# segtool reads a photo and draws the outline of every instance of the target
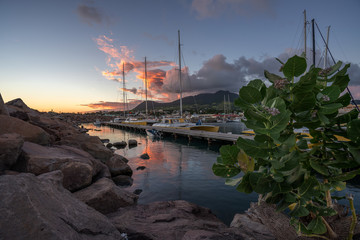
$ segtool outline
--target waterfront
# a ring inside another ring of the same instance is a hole
[[[162,201],[180,199],[189,201],[209,208],[223,221],[229,225],[235,213],[241,213],[248,209],[250,202],[257,201],[257,194],[246,194],[236,191],[234,187],[224,185],[225,179],[217,177],[213,174],[211,168],[216,159],[219,155],[219,149],[220,145],[214,144],[209,146],[206,141],[194,140],[189,143],[186,138],[181,138],[175,139],[171,137],[160,140],[153,140],[143,133],[111,128],[103,126],[97,128],[90,123],[84,126],[90,129],[89,134],[98,136],[102,139],[108,139],[112,142],[123,141],[134,139],[139,142],[138,147],[119,149],[115,152],[129,159],[129,164],[135,173],[133,175],[134,183],[128,190],[142,189],[139,200],[139,204],[144,204],[156,201]],[[220,131],[227,132],[240,133],[243,128],[242,123],[228,123],[226,124],[220,124]],[[354,185],[348,185],[348,191],[355,195],[355,206],[358,210],[360,206],[358,199],[360,199],[359,183],[354,182]],[[150,160],[145,160],[138,157],[144,153],[149,153]],[[141,166],[145,166],[145,170],[135,170]]]

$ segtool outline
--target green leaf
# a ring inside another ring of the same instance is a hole
[[[271,82],[273,83],[278,80],[281,79],[283,79],[283,77],[281,77],[275,74],[273,74],[265,70],[264,73],[265,77]]]
[[[289,78],[297,77],[304,73],[306,69],[307,65],[306,63],[306,59],[295,55],[295,56],[289,59],[288,60],[285,64],[283,68],[283,72],[286,77]]]
[[[234,166],[227,165],[216,163],[214,163],[212,169],[213,171],[216,176],[224,177],[229,178],[233,177],[240,173],[240,169]]]
[[[340,61],[339,60],[336,64],[331,67],[331,71],[326,75],[330,76],[340,69],[340,67],[341,67],[343,63]]]
[[[262,96],[260,92],[256,88],[249,86],[245,86],[241,88],[239,92],[241,98],[247,102],[252,104],[260,102],[262,100]]]
[[[351,100],[351,97],[349,93],[345,93],[345,94],[338,98],[335,102],[336,103],[341,103],[343,107],[345,107],[349,105]]]
[[[248,119],[255,120],[261,122],[267,122],[267,120],[264,115],[265,114],[258,112],[260,111],[257,111],[253,108],[248,108],[244,113],[245,117]]]
[[[305,92],[307,93],[298,94],[294,96],[294,100],[291,104],[291,108],[292,107],[294,112],[303,112],[301,111],[311,110],[315,105],[316,101],[315,96],[313,92]]]
[[[304,217],[308,215],[309,215],[310,212],[306,209],[306,207],[300,204],[300,200],[296,205],[294,209],[290,212],[290,215],[294,217]]]
[[[335,82],[334,80],[333,85],[337,85],[342,93],[346,88],[347,87],[350,80],[348,75],[344,75],[346,76],[339,76],[335,77]]]
[[[338,111],[338,109],[342,107],[342,104],[338,103],[330,103],[332,104],[322,105],[320,108],[319,112],[321,112],[321,113],[326,115],[334,113]]]
[[[274,185],[274,189],[273,187],[272,192],[274,196],[281,193],[287,193],[291,191],[292,191],[292,187],[289,185],[285,183],[281,183],[277,182],[272,185]]]
[[[313,232],[313,233],[318,234],[323,234],[327,231],[326,227],[321,218],[322,217],[316,217],[308,224],[307,228]]]
[[[349,151],[352,155],[354,159],[357,163],[358,164],[360,165],[360,146],[358,145],[347,143],[346,146],[348,147]]]
[[[241,182],[240,183],[237,187],[236,189],[241,192],[247,193],[248,194],[253,192],[253,189],[250,183],[249,176],[249,174],[245,174],[242,178]]]
[[[254,130],[257,132],[263,134],[278,134],[287,127],[288,124],[290,120],[291,112],[287,110],[283,112],[281,112],[277,115],[272,117],[271,119],[271,123],[269,125],[262,128],[258,128]]]
[[[311,71],[307,73],[303,76],[300,79],[294,86],[291,92],[292,93],[295,95],[303,94],[308,92],[312,92],[314,87],[316,86],[316,82],[318,74],[318,72],[321,70],[319,69],[312,69]]]
[[[320,121],[325,124],[325,125],[330,123],[329,119],[322,113],[320,111],[317,115]]]
[[[329,178],[330,181],[346,181],[351,179],[360,174],[360,169],[357,169],[355,170],[343,173],[339,175],[332,177]]]
[[[240,137],[239,137],[237,141],[237,145],[239,148],[244,150],[246,154],[250,156],[255,158],[259,157],[260,158],[264,158],[268,156],[268,154],[267,145],[254,141],[255,140],[244,139]]]
[[[279,110],[281,112],[285,111],[286,109],[286,105],[283,99],[279,97],[275,97],[277,98],[274,98],[270,100],[266,103],[266,106],[270,108],[275,108]]]
[[[259,79],[255,79],[255,80],[250,81],[247,86],[250,86],[255,88],[261,93],[262,97],[265,97],[266,93],[266,86],[263,81]]]
[[[347,113],[342,115],[335,118],[335,122],[338,124],[341,124],[350,122],[350,121],[358,118],[359,112],[358,113],[357,109],[355,109],[351,110],[351,111]]]
[[[341,92],[338,86],[336,85],[331,85],[333,86],[326,87],[321,93],[324,95],[328,96],[330,98],[329,103],[335,101],[339,96]]]
[[[233,144],[232,146],[228,145],[224,145],[220,147],[220,152],[222,159],[222,163],[225,164],[233,165],[233,164],[237,163],[237,156],[240,150],[235,146]]]
[[[315,188],[319,186],[318,180],[313,176],[311,176],[303,182],[303,183],[299,188],[299,195],[303,196],[301,197],[315,196],[318,194],[318,190]]]
[[[310,163],[311,167],[319,173],[323,175],[328,176],[329,174],[327,167],[320,163],[314,160],[310,160]]]
[[[354,143],[359,144],[360,144],[360,119],[355,119],[350,122],[347,127],[347,132],[348,136]]]

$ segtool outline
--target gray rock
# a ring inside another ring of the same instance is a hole
[[[116,186],[112,180],[106,178],[102,178],[88,187],[77,192],[73,193],[75,197],[84,202],[98,211],[104,214],[107,214],[116,211],[120,207],[124,207],[128,206],[133,205],[137,202],[138,196],[134,194],[120,188]]]
[[[137,170],[143,170],[147,167],[144,166],[140,166],[135,169]]]
[[[0,136],[1,134],[12,133],[16,133],[22,136],[25,141],[33,142],[39,144],[44,145],[48,145],[50,142],[50,135],[47,133],[41,128],[33,125],[29,123],[13,117],[2,115],[0,115]]]
[[[140,158],[145,159],[150,159],[150,156],[146,153],[145,153],[141,155]]]
[[[3,98],[2,100],[1,92],[0,94],[0,115],[4,115],[9,116],[9,113],[5,104],[4,103]]]
[[[129,147],[132,146],[133,147],[138,145],[136,144],[138,144],[136,140],[132,139],[129,139],[128,142]]]
[[[126,232],[130,239],[145,239],[158,240],[169,239],[173,240],[192,239],[215,239],[238,240],[245,239],[238,230],[229,228],[216,217],[209,209],[181,200],[176,201],[158,202],[145,205],[137,205],[120,209],[116,212],[107,215],[111,221],[120,232]]]
[[[110,140],[108,139],[100,139],[102,143],[109,143]]]
[[[22,144],[23,146],[24,141],[20,135],[15,133],[11,134],[6,134],[0,135],[0,172],[1,172],[7,169],[11,169],[9,168],[16,163],[19,156],[21,152]]]
[[[112,176],[114,177],[120,175],[125,175],[132,176],[133,172],[129,165],[123,161],[124,157],[120,156],[122,155],[114,154],[109,160],[104,163],[108,166],[108,167]]]
[[[18,163],[17,169],[37,175],[56,170],[61,170],[64,176],[63,185],[67,190],[74,191],[83,188],[91,184],[92,178],[96,176],[102,168],[102,164],[96,160],[89,154],[79,149],[67,146],[46,147],[36,144],[28,142],[25,142],[23,146],[22,161]]]
[[[38,239],[42,240],[51,239],[61,240],[70,239],[77,239],[81,240],[92,239],[96,240],[105,239],[121,239],[121,235],[106,217],[72,196],[67,190],[55,186],[48,181],[39,179],[32,174],[21,174],[16,176],[6,175],[0,176],[0,190],[1,194],[0,203],[0,239],[10,239],[14,240],[21,239]]]
[[[107,143],[106,146],[108,148],[112,148],[113,146],[113,144],[111,143]]]
[[[113,152],[104,146],[99,137],[95,136],[90,136],[86,134],[82,134],[78,133],[80,134],[75,134],[64,136],[60,139],[62,140],[58,142],[58,144],[72,146],[79,148],[87,152],[93,156],[95,158],[103,162],[103,163],[110,159],[113,155]]]
[[[124,141],[120,141],[122,142],[117,142],[113,143],[113,146],[117,148],[125,148],[127,145],[128,144]]]
[[[119,186],[131,186],[133,184],[133,180],[130,176],[124,175],[119,175],[113,178],[112,179],[115,184]]]

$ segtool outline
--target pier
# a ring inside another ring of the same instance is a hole
[[[253,136],[217,132],[202,131],[183,129],[166,127],[150,126],[130,124],[106,122],[101,124],[115,128],[128,129],[143,131],[145,132],[148,129],[154,129],[160,132],[164,135],[172,135],[176,138],[178,136],[182,136],[187,138],[190,140],[194,138],[201,139],[206,141],[210,144],[212,142],[226,142],[230,143],[235,144],[237,140],[240,136],[246,139],[253,139]]]

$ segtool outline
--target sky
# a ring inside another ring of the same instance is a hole
[[[226,90],[237,93],[250,80],[257,78],[264,79],[264,69],[279,75],[280,64],[274,59],[277,57],[286,62],[287,58],[304,51],[304,9],[309,23],[313,17],[324,38],[330,25],[329,48],[336,61],[340,60],[351,65],[349,70],[350,82],[350,89],[356,100],[360,98],[360,1],[356,0],[337,1],[329,0],[143,0],[0,0],[0,92],[5,102],[19,97],[30,107],[41,111],[72,112],[83,112],[99,110],[121,110],[123,106],[123,95],[124,91],[130,108],[145,100],[144,66],[146,57],[147,65],[147,100],[166,102],[178,99],[180,90],[179,73],[178,33],[180,29],[182,84],[183,96]],[[316,31],[316,63],[323,67],[325,46],[321,39],[320,34]],[[307,51],[310,65],[312,61],[311,57],[311,24],[307,24]],[[125,89],[123,85],[123,67],[125,74]]]

